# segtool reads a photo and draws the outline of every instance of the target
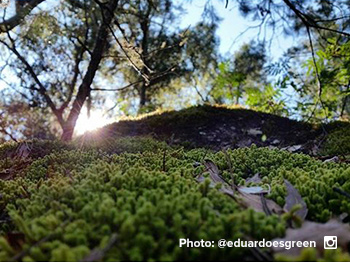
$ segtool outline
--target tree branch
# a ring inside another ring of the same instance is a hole
[[[98,88],[92,88],[91,91],[121,91],[126,89],[139,83],[141,83],[145,80],[138,80],[138,81],[131,83],[123,87],[119,88],[112,89]]]
[[[43,97],[50,108],[57,118],[57,119],[62,127],[64,123],[62,113],[59,112],[56,107],[50,96],[47,94],[46,89],[41,82],[38,77],[31,65],[27,62],[25,58],[20,54],[16,48],[14,40],[10,37],[9,31],[6,31],[10,40],[12,44],[12,46],[0,39],[0,43],[2,43],[9,50],[20,60],[27,70],[30,75],[38,86],[38,91]]]
[[[41,3],[45,1],[46,0],[32,0],[28,2],[28,3],[21,7],[16,10],[16,14],[10,18],[2,21],[1,23],[0,21],[0,34],[11,30],[21,23],[24,18],[28,15],[29,15],[32,10]]]
[[[306,26],[310,28],[320,29],[323,30],[328,31],[346,36],[350,37],[350,33],[347,33],[347,32],[334,29],[322,26],[317,24],[317,21],[316,21],[312,18],[306,14],[302,12],[298,9],[296,7],[291,1],[287,0],[283,0],[283,1],[295,14],[303,23]]]

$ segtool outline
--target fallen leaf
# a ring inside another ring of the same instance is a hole
[[[324,160],[325,163],[332,162],[339,162],[339,157],[337,156],[335,156],[329,159]]]
[[[281,214],[283,213],[283,209],[272,200],[266,199],[262,194],[256,195],[249,193],[244,192],[250,188],[247,187],[241,191],[240,190],[241,188],[234,185],[230,185],[220,176],[220,172],[218,168],[214,162],[210,160],[205,160],[204,164],[209,174],[211,181],[210,187],[214,187],[218,183],[222,184],[220,191],[234,198],[238,202],[247,208],[251,208],[258,212],[262,212],[268,215],[272,213]],[[203,174],[197,178],[197,182],[203,182],[205,178],[204,178]],[[237,189],[237,194],[235,194],[235,189]]]
[[[12,174],[11,169],[6,169],[0,172],[0,180],[9,180],[13,178],[13,172]]]
[[[333,219],[324,224],[314,222],[306,221],[303,224],[301,228],[295,229],[287,229],[285,238],[279,239],[275,239],[272,241],[316,241],[316,247],[320,252],[324,252],[324,244],[325,236],[337,236],[337,248],[341,247],[345,250],[347,250],[347,246],[350,241],[350,225],[342,223],[334,219]],[[283,247],[273,247],[274,252],[276,253],[293,256],[297,256],[301,253],[302,248],[295,247],[288,250]]]
[[[289,181],[285,179],[284,181],[286,186],[287,192],[287,197],[286,195],[284,210],[287,212],[291,211],[294,206],[298,204],[302,205],[301,206],[301,209],[300,209],[294,213],[301,218],[303,220],[305,220],[306,217],[308,212],[307,206],[305,202],[302,198],[298,191]]]
[[[205,160],[204,162],[204,166],[205,166],[207,171],[208,171],[213,182],[217,183],[221,183],[225,184],[226,183],[225,179],[224,181],[220,175],[220,172],[218,168],[214,162],[210,160]]]
[[[207,167],[207,169],[211,182],[209,186],[212,188],[214,188],[218,182],[222,184],[220,191],[232,197],[234,197],[234,186],[233,188],[226,183],[219,175],[219,171],[214,163],[211,161],[206,160],[205,165],[210,166],[209,170]],[[200,183],[203,182],[205,179],[204,175],[203,174],[199,176],[195,179]]]
[[[25,235],[23,233],[15,232],[10,232],[6,234],[6,237],[7,241],[13,249],[17,250],[21,250],[23,245],[25,242]]]
[[[276,145],[278,145],[280,142],[280,140],[276,139],[274,139],[271,144]]]
[[[271,213],[279,214],[283,214],[283,209],[276,203],[273,200],[267,199],[262,195],[258,195],[248,194],[240,192],[239,199],[239,200],[245,207],[250,208],[258,212],[262,212],[266,214],[267,215],[271,215]]]
[[[267,194],[269,191],[259,186],[248,187],[240,186],[242,187],[238,187],[238,191],[242,193],[253,194]]]
[[[260,183],[261,181],[260,174],[258,173],[256,173],[253,177],[246,179],[246,183]]]
[[[292,145],[294,146],[290,146],[280,149],[282,150],[286,150],[293,153],[294,152],[295,152],[301,149],[302,147],[302,145]]]
[[[253,128],[251,129],[250,129],[246,132],[250,135],[254,135],[254,136],[258,135],[262,135],[264,133],[262,131],[256,128],[255,129]]]

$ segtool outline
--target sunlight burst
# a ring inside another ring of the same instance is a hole
[[[101,111],[91,111],[90,116],[89,118],[86,113],[82,113],[78,118],[75,130],[77,135],[81,135],[88,131],[92,131],[104,126],[113,122],[116,122],[112,119],[105,117]]]

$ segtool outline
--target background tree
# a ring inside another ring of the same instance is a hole
[[[106,2],[101,11],[93,1],[71,1],[64,2],[53,10],[39,13],[30,24],[27,20],[21,24],[21,32],[8,31],[1,35],[0,42],[10,53],[8,65],[19,67],[16,73],[26,91],[34,101],[44,102],[51,109],[62,129],[62,140],[71,140],[75,125],[82,107],[91,94],[91,85],[107,47],[108,39],[118,0]],[[92,45],[92,50],[88,49]]]
[[[138,112],[152,111],[159,102],[156,98],[159,93],[171,92],[180,87],[175,84],[174,79],[182,79],[181,83],[184,87],[195,75],[205,72],[211,64],[216,63],[218,56],[217,48],[218,40],[215,33],[219,19],[213,14],[212,19],[204,21],[198,24],[182,30],[179,25],[184,11],[180,6],[169,0],[150,1],[130,1],[128,7],[120,11],[119,24],[121,44],[115,48],[122,49],[125,58],[119,62],[119,57],[111,59],[112,65],[103,69],[103,73],[110,76],[110,84],[116,81],[116,77],[122,78],[127,87],[118,90],[118,95],[121,100],[138,98]],[[138,70],[128,66],[132,58]]]
[[[0,92],[0,143],[9,140],[17,141],[20,139],[54,139],[58,130],[57,126],[52,124],[52,116],[47,108],[32,107],[22,100],[22,96],[18,95],[10,94],[4,90]]]
[[[229,60],[222,62],[219,66],[219,73],[217,77],[217,86],[212,90],[212,94],[215,101],[219,103],[223,103],[229,100],[236,104],[239,104],[241,99],[248,88],[258,88],[266,83],[266,75],[264,75],[264,66],[266,62],[265,48],[263,43],[257,43],[251,42],[251,43],[243,45],[240,50],[235,53],[233,60]]]

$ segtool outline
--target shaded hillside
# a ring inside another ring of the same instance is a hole
[[[333,125],[324,129],[305,123],[274,115],[243,109],[231,109],[223,107],[215,107],[204,105],[178,111],[165,112],[161,114],[148,116],[138,120],[125,120],[107,126],[93,133],[86,135],[85,139],[93,138],[94,139],[99,138],[133,136],[151,136],[159,140],[165,141],[170,144],[179,144],[190,148],[201,147],[207,147],[217,150],[225,148],[239,148],[248,146],[255,144],[258,146],[271,146],[281,148],[290,147],[292,152],[300,151],[308,153],[315,153],[323,142],[323,137],[331,130],[338,127],[340,125]]]

